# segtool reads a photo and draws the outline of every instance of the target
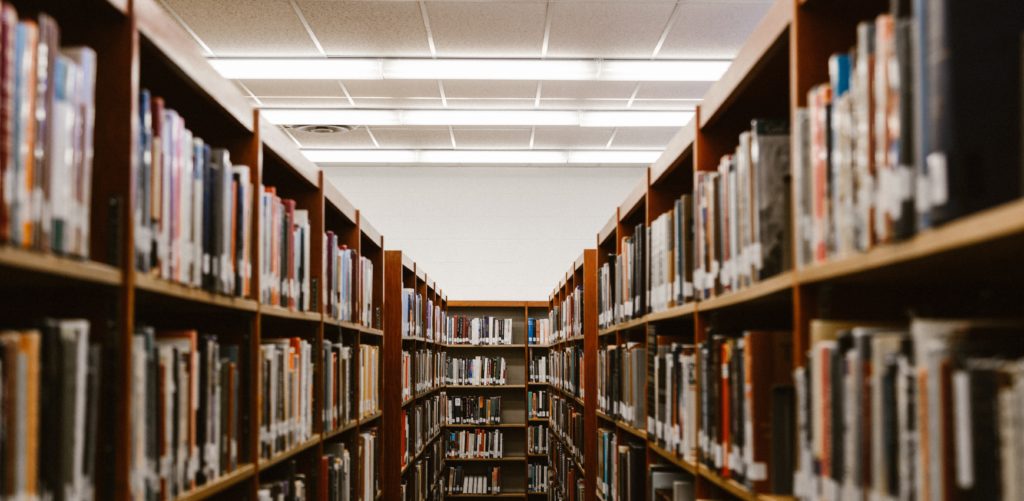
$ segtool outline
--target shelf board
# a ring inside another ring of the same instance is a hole
[[[614,424],[618,421],[615,418],[608,414],[607,414],[600,410],[596,410],[596,414],[598,418],[602,419],[609,422],[613,424]]]
[[[758,495],[751,491],[745,486],[734,480],[722,477],[703,464],[699,464],[698,469],[699,475],[727,491],[734,496],[746,501],[758,501]]]
[[[646,322],[654,322],[677,319],[691,316],[697,311],[697,303],[692,301],[682,305],[676,306],[660,311],[651,313],[645,316]]]
[[[444,389],[445,387],[443,384],[432,389],[420,393],[414,394],[414,400],[418,400],[422,398],[427,397],[439,391]]]
[[[796,284],[794,271],[787,271],[753,284],[749,287],[710,298],[699,302],[696,306],[696,310],[700,312],[711,311],[737,305],[750,303],[787,290],[791,290]]]
[[[260,470],[268,469],[310,448],[319,444],[321,440],[320,434],[313,434],[310,438],[302,442],[288,450],[281,452],[266,460],[260,458],[258,465]]]
[[[496,494],[452,494],[448,493],[444,494],[445,498],[465,499],[472,498],[481,498],[485,497],[492,498],[503,498],[507,499],[522,498],[526,494],[523,492],[519,492],[514,491],[510,492],[503,492]]]
[[[456,424],[446,423],[444,426],[448,428],[468,429],[475,428],[502,429],[509,429],[522,428],[526,426],[526,423],[512,423],[490,424]]]
[[[530,386],[549,386],[549,383],[545,382],[528,382],[527,385]]]
[[[540,418],[534,417],[532,418],[528,418],[528,423],[548,423],[550,422],[550,418]]]
[[[702,129],[719,117],[748,85],[756,79],[759,67],[766,63],[766,58],[779,39],[784,36],[792,20],[794,7],[791,0],[776,0],[747,39],[725,73],[706,91],[701,104],[698,124]],[[788,58],[788,54],[780,55]]]
[[[636,428],[620,420],[614,420],[618,428],[630,434],[647,441],[647,431]]]
[[[416,401],[415,397],[409,397],[411,398],[402,401],[401,406],[403,408]]]
[[[441,344],[440,346],[447,349],[523,349],[528,345],[520,344],[511,344],[489,345],[480,345],[458,344]]]
[[[546,453],[530,453],[526,456],[530,459],[543,458],[548,458],[548,454]]]
[[[358,420],[354,420],[332,431],[326,432],[322,435],[322,439],[325,441],[333,438],[340,435],[357,428],[358,424]]]
[[[63,257],[53,254],[21,249],[8,246],[0,246],[0,267],[21,272],[27,272],[33,275],[45,275],[59,279],[65,279],[90,284],[96,284],[106,286],[119,286],[122,282],[122,274],[120,270],[112,266],[92,261]],[[5,283],[9,272],[4,271]]]
[[[379,410],[375,412],[360,418],[359,421],[360,428],[364,423],[368,423],[374,421],[378,419],[382,416],[382,411]]]
[[[497,389],[523,389],[527,386],[523,384],[507,384],[505,385],[446,385],[445,388],[448,389]]]
[[[268,149],[275,155],[296,174],[307,182],[310,189],[319,189],[319,168],[305,157],[291,139],[277,126],[270,123],[261,117],[262,110],[257,109],[259,136],[264,147]]]
[[[1024,198],[957,219],[941,226],[923,231],[905,241],[880,245],[862,253],[801,269],[796,272],[796,283],[807,284],[853,277],[886,268],[909,263],[933,256],[967,250],[971,247],[1007,238],[1018,237],[1024,232]]]
[[[138,290],[176,299],[247,312],[256,312],[259,307],[258,303],[252,299],[222,295],[204,290],[168,281],[149,275],[137,274],[135,278],[135,286]]]
[[[670,463],[696,475],[698,472],[697,464],[680,457],[673,453],[666,450],[653,442],[648,442],[648,447],[659,456]]]
[[[255,466],[251,463],[247,463],[237,467],[236,469],[217,478],[212,481],[197,487],[174,498],[173,501],[196,501],[210,498],[216,494],[221,492],[244,480],[251,478],[255,471]]]
[[[547,344],[527,344],[528,348],[533,349],[549,349],[553,347],[554,346],[551,342]]]
[[[261,304],[259,310],[261,315],[273,316],[273,317],[313,322],[322,322],[322,314],[319,312],[295,311],[276,306],[264,305]]]
[[[688,124],[684,126],[675,134],[656,161],[651,166],[650,178],[652,187],[662,181],[663,176],[675,168],[679,160],[689,153],[692,153],[696,130],[695,120],[691,120]],[[598,240],[602,243],[606,237],[602,237]],[[603,229],[601,234],[605,234]]]
[[[505,456],[501,458],[461,458],[445,457],[445,460],[449,462],[522,462],[526,460],[526,456],[520,455],[514,455],[512,456]]]

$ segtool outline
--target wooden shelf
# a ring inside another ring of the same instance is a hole
[[[259,311],[261,315],[265,315],[280,318],[312,322],[322,322],[322,314],[318,312],[309,312],[289,310],[281,307],[273,306],[260,305]]]
[[[636,428],[620,420],[614,420],[618,428],[628,433],[645,441],[647,440],[647,431]]]
[[[454,424],[448,423],[443,426],[447,428],[466,429],[476,428],[499,429],[514,429],[526,427],[526,423],[512,423],[490,424]]]
[[[698,472],[697,464],[680,457],[664,449],[655,443],[653,442],[648,442],[648,447],[659,456],[670,463],[696,475]]]
[[[775,294],[791,290],[795,285],[794,272],[788,271],[753,284],[749,287],[701,301],[696,306],[697,311],[706,312],[742,304],[748,304]]]
[[[476,389],[480,390],[489,389],[499,390],[504,389],[523,389],[527,386],[523,384],[507,384],[505,385],[446,385],[445,389]]]
[[[645,316],[645,320],[649,323],[680,319],[692,316],[697,311],[697,303],[692,301],[681,305],[672,307],[662,311],[651,313]]]
[[[209,498],[235,485],[244,480],[251,478],[256,471],[253,463],[247,463],[239,466],[233,471],[225,474],[203,485],[197,487],[172,499],[175,501],[196,501]]]
[[[698,471],[701,477],[710,481],[728,492],[732,495],[746,501],[757,501],[758,497],[757,494],[751,491],[745,486],[734,480],[725,478],[720,476],[703,464],[698,464]]]
[[[508,499],[521,498],[525,496],[525,493],[520,491],[512,491],[510,492],[503,492],[496,494],[444,494],[444,498],[453,498],[458,499],[467,498],[465,499],[474,498],[481,498],[485,497],[490,498],[497,498]]]
[[[120,270],[114,267],[93,261],[83,260],[58,256],[53,254],[15,248],[8,246],[0,246],[0,266],[7,282],[10,273],[24,273],[36,276],[48,276],[52,278],[72,281],[84,284],[92,284],[117,287],[122,284],[123,278]]]
[[[441,347],[448,349],[519,349],[519,350],[523,349],[528,345],[520,344],[496,345],[477,345],[455,344],[442,344]]]
[[[322,439],[324,442],[335,437],[343,434],[349,431],[355,430],[358,426],[358,420],[354,420],[341,427],[323,434]]]
[[[258,303],[252,299],[222,295],[172,282],[160,279],[150,275],[136,274],[136,280],[135,285],[137,290],[146,292],[165,297],[218,307],[247,312],[256,312],[258,308]],[[137,303],[143,301],[137,299]]]
[[[449,462],[522,462],[526,460],[526,456],[518,455],[520,456],[507,456],[500,458],[461,458],[445,457],[445,460]]]
[[[321,442],[321,438],[320,434],[313,434],[312,437],[288,450],[279,453],[268,459],[259,459],[258,466],[261,471],[272,467],[284,461],[317,445]]]
[[[368,423],[378,419],[382,416],[383,412],[379,410],[375,412],[360,418],[359,422],[360,428],[364,423]]]
[[[848,257],[802,269],[796,272],[796,283],[808,284],[834,280],[842,280],[936,256],[966,251],[976,246],[1014,237],[1019,239],[1024,232],[1024,199],[1014,201],[955,220],[939,227],[926,230],[905,241],[877,246],[864,253],[855,254]]]

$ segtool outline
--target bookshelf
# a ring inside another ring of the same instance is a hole
[[[237,346],[237,464],[204,483],[187,486],[167,499],[195,501],[214,498],[255,499],[260,485],[302,474],[309,496],[325,496],[326,480],[321,474],[321,460],[327,448],[343,443],[353,457],[353,471],[362,471],[360,452],[383,461],[383,442],[390,433],[382,406],[368,406],[359,412],[356,392],[347,403],[353,414],[348,420],[331,424],[323,419],[326,377],[321,348],[335,342],[358,353],[364,347],[375,347],[382,357],[388,347],[385,334],[385,259],[383,235],[325,177],[277,127],[267,124],[231,83],[220,77],[199,53],[191,39],[155,0],[79,0],[10,1],[22,19],[49,13],[60,28],[62,46],[85,45],[96,51],[95,133],[90,216],[89,260],[0,245],[1,298],[0,318],[5,326],[31,325],[45,317],[88,319],[92,344],[99,345],[102,353],[100,399],[97,422],[94,483],[96,499],[134,499],[132,480],[133,369],[135,333],[144,327],[162,331],[194,330],[201,335],[212,334],[220,344]],[[267,304],[260,296],[261,273],[253,273],[247,294],[227,295],[159,278],[156,274],[136,270],[135,229],[131,215],[138,195],[135,160],[140,151],[140,90],[162,97],[167,107],[178,112],[193,133],[212,146],[226,148],[234,165],[248,165],[253,197],[240,202],[253,210],[248,239],[253,271],[268,257],[261,255],[259,198],[262,186],[273,186],[280,197],[289,199],[309,215],[310,305],[304,310]],[[262,454],[260,437],[264,402],[260,353],[263,342],[289,337],[307,343],[312,353],[308,408],[311,424],[308,434],[269,454]],[[371,263],[372,296],[362,303],[352,296],[353,319],[341,320],[329,315],[324,267],[325,231],[332,231],[343,245]],[[351,487],[353,500],[381,499],[383,491],[361,484],[357,475]],[[422,280],[421,293],[443,307],[444,296],[436,284]],[[374,451],[361,449],[368,434],[377,433]],[[353,390],[364,384],[357,366],[351,382]],[[381,384],[379,402],[387,402],[391,387]],[[417,394],[417,401],[439,394],[436,389]],[[380,487],[388,470],[377,464]],[[389,373],[381,357],[378,370]],[[416,345],[434,346],[425,340]]]
[[[528,419],[529,391],[547,390],[547,384],[529,383],[529,362],[533,354],[545,354],[548,348],[528,343],[529,320],[547,320],[548,303],[541,301],[486,301],[452,300],[447,303],[450,317],[460,316],[474,318],[487,316],[503,319],[512,319],[511,344],[489,345],[444,344],[448,356],[465,357],[485,356],[504,357],[507,364],[507,379],[504,385],[445,385],[449,399],[458,396],[477,395],[501,397],[501,424],[446,424],[442,434],[442,440],[447,432],[455,430],[501,430],[504,442],[502,458],[478,459],[445,459],[447,466],[460,465],[466,468],[467,474],[480,474],[475,468],[501,465],[501,492],[497,494],[445,494],[445,498],[457,499],[494,497],[516,499],[541,498],[546,494],[528,490],[528,471],[532,464],[546,464],[546,456],[528,453],[529,427],[547,424],[547,419]]]

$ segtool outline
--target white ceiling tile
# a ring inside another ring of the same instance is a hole
[[[242,56],[314,56],[319,54],[300,21],[286,0],[261,1],[257,9],[250,0],[166,0],[167,5],[181,18],[216,55],[221,57]]]
[[[289,129],[289,133],[301,144],[303,148],[335,148],[358,149],[373,149],[375,146],[369,134],[365,128],[361,127],[345,132],[327,134],[304,132]]]
[[[531,128],[453,128],[458,149],[521,149],[528,148],[531,131]]]
[[[438,56],[445,57],[482,57],[491,56],[514,57],[540,57],[544,30],[546,5],[541,2],[445,2],[431,1],[426,4]]]
[[[392,149],[418,148],[427,149],[451,149],[450,135],[447,127],[443,128],[423,127],[373,127],[372,131],[382,149]]]
[[[663,149],[680,128],[672,127],[644,127],[642,128],[619,128],[612,143],[612,148],[629,149]]]
[[[604,148],[612,134],[613,128],[552,127],[536,127],[534,147],[538,149],[560,149],[564,148],[583,149]]]
[[[270,108],[322,108],[326,107],[333,108],[351,108],[352,106],[346,98],[342,97],[260,97],[260,101],[263,107]]]
[[[541,99],[540,108],[549,109],[625,109],[628,103],[628,99]]]
[[[253,94],[259,97],[315,97],[319,96],[326,97],[345,97],[337,81],[329,80],[283,80],[245,80],[241,81]]]
[[[645,110],[694,110],[696,106],[700,103],[700,100],[670,99],[636,99],[630,109]]]
[[[690,3],[684,2],[679,4],[680,12],[658,55],[659,58],[733,58],[746,40],[772,3],[734,2],[710,2]]]
[[[564,99],[628,99],[637,85],[633,82],[602,82],[580,81],[547,81],[542,84],[541,93],[541,98]]]
[[[343,82],[350,95],[354,98],[363,97],[417,98],[440,98],[440,93],[437,82],[433,80],[351,80]]]
[[[334,56],[407,57],[430,56],[426,33],[418,3],[414,2],[310,1],[299,0],[298,4],[328,55]]]
[[[548,57],[590,57],[623,58],[631,57],[650,58],[673,9],[672,3],[608,2],[558,2],[550,5],[552,19]]]
[[[514,99],[505,98],[485,99],[476,99],[454,98],[448,97],[448,107],[456,109],[530,109],[534,108],[534,98],[526,99],[522,98]]]
[[[486,81],[464,80],[445,80],[443,84],[446,95],[449,98],[534,98],[536,94],[537,81],[516,81],[492,80]]]
[[[440,98],[392,98],[388,97],[372,98],[360,97],[362,98],[352,98],[358,108],[441,108],[443,103]]]
[[[712,84],[711,82],[645,82],[640,84],[636,97],[639,99],[702,99],[705,94]]]

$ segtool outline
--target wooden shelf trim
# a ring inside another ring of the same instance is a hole
[[[239,466],[234,470],[219,477],[210,482],[206,483],[176,497],[173,501],[196,501],[209,498],[235,485],[244,480],[251,478],[255,472],[255,466],[251,463],[247,463]]]
[[[135,274],[135,285],[136,289],[163,296],[214,306],[248,312],[256,312],[259,308],[259,304],[252,299],[222,295],[204,290],[164,280],[150,275]]]
[[[279,453],[268,459],[260,459],[257,463],[259,470],[268,469],[310,448],[320,444],[321,438],[321,434],[313,434],[312,437],[285,451]]]
[[[318,312],[296,311],[277,306],[263,305],[261,304],[259,308],[260,314],[279,318],[298,320],[312,322],[322,322],[322,313]]]
[[[62,257],[54,254],[16,248],[4,244],[0,249],[0,268],[11,268],[54,277],[70,279],[79,282],[111,286],[121,286],[123,279],[122,274],[120,270],[112,266],[93,261]]]

